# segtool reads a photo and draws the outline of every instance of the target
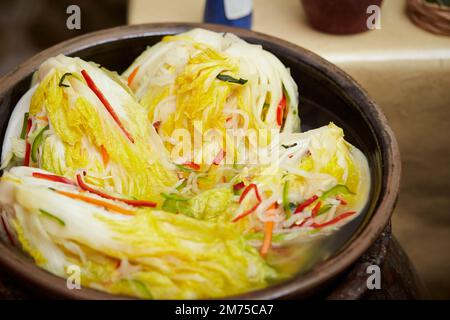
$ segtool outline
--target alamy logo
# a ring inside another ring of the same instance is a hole
[[[71,5],[67,7],[66,12],[69,16],[66,21],[66,25],[69,30],[75,30],[73,29],[80,30],[81,28],[81,10],[79,6],[77,5]]]
[[[68,265],[66,272],[68,276],[66,281],[66,285],[69,290],[72,290],[77,289],[77,290],[81,289],[81,271],[79,266],[75,265],[70,265],[69,267]]]
[[[377,265],[369,265],[366,270],[366,273],[371,275],[367,278],[366,284],[368,289],[371,290],[377,289],[381,289],[381,271],[379,266]]]
[[[366,22],[367,28],[371,30],[377,29],[381,29],[381,8],[377,5],[371,5],[367,7],[366,13],[371,15],[367,18]]]

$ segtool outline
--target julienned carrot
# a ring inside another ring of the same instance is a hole
[[[271,206],[269,206],[267,210],[277,209],[279,206],[278,202],[274,202]]]
[[[37,116],[36,119],[38,119],[42,121],[48,122],[48,117],[46,116]]]
[[[130,86],[136,75],[139,69],[139,66],[137,66],[131,73],[128,77],[127,82],[128,82],[128,86]]]
[[[260,254],[263,256],[265,256],[270,248],[271,247],[273,230],[274,225],[274,221],[266,221],[264,227],[264,237],[263,244],[260,250]]]
[[[131,142],[134,143],[134,140],[130,133],[126,130],[119,118],[110,104],[103,94],[98,88],[92,79],[86,71],[87,70],[82,70],[81,73],[86,82],[88,86],[94,93],[99,99],[120,128],[122,131]]]
[[[76,175],[78,185],[81,189],[97,195],[106,199],[117,201],[120,201],[132,206],[143,207],[156,207],[157,204],[155,202],[144,200],[140,200],[126,199],[115,197],[94,188],[93,188],[84,182],[80,174]]]
[[[337,196],[336,199],[340,201],[340,204],[345,205],[347,205],[348,204],[346,200],[339,196]]]
[[[72,193],[60,190],[52,189],[57,193],[73,199],[77,199],[94,205],[101,206],[107,209],[126,215],[134,215],[135,213],[134,211],[126,209],[111,203],[102,200],[89,197],[82,194],[80,194]]]
[[[102,144],[100,148],[102,159],[104,166],[107,166],[109,162],[109,155],[107,151],[103,145]]]

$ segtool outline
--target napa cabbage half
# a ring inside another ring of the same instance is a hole
[[[129,80],[130,86],[136,96],[147,111],[150,124],[158,124],[160,134],[170,151],[175,143],[173,135],[175,131],[181,128],[188,130],[192,138],[196,132],[204,133],[211,129],[218,131],[224,139],[228,134],[226,129],[242,129],[246,130],[271,129],[286,132],[294,132],[299,130],[299,118],[297,114],[298,100],[297,87],[289,72],[275,56],[258,46],[250,44],[234,36],[200,29],[194,29],[188,32],[173,36],[167,36],[159,43],[143,52],[122,75]],[[277,108],[284,95],[287,99],[282,128],[277,122]],[[230,138],[227,142],[228,154],[238,152],[239,146],[233,144]],[[216,141],[204,143],[203,150],[220,149]],[[242,80],[241,83],[224,81],[216,77],[223,75]],[[205,162],[204,158],[195,160]]]
[[[356,200],[352,204],[358,203],[359,205],[366,202],[368,191],[368,186],[370,179],[367,161],[360,151],[345,140],[343,130],[332,122],[328,125],[302,133],[286,134],[281,136],[280,156],[280,167],[288,173],[284,180],[291,180],[291,190],[302,190],[303,199],[325,191],[339,184],[345,185],[355,196],[348,196],[350,200]]]
[[[145,120],[145,111],[126,87],[108,71],[78,58],[59,56],[45,62],[37,72],[38,87],[32,97],[30,107],[30,116],[35,117],[44,116],[48,118],[50,129],[44,140],[37,165],[46,170],[72,178],[79,169],[87,170],[87,178],[90,183],[120,193],[139,198],[160,199],[160,193],[177,181],[166,158],[164,149],[160,140],[153,128]],[[134,142],[130,141],[80,74],[81,70],[85,70],[117,114],[124,126],[133,138]],[[108,157],[108,162],[103,161],[105,151]],[[63,86],[60,82],[65,74]]]
[[[55,190],[77,192],[75,187],[32,177],[33,168],[17,167],[5,174],[0,185],[3,205],[14,205],[16,215],[11,217],[19,239],[25,251],[33,257],[38,265],[60,276],[67,277],[75,265],[80,267],[82,284],[117,294],[131,294],[146,298],[173,299],[186,299],[229,296],[263,287],[278,276],[266,263],[256,250],[247,244],[238,230],[229,222],[214,222],[195,219],[184,215],[151,209],[137,209],[134,216],[124,216],[105,209],[60,195]]]

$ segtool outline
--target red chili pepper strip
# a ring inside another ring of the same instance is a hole
[[[264,227],[264,237],[263,244],[260,250],[260,252],[261,256],[265,257],[267,254],[271,246],[272,240],[273,229],[274,225],[274,221],[266,221]]]
[[[33,172],[32,175],[33,177],[47,180],[55,182],[63,183],[71,185],[77,186],[77,184],[69,179],[66,178],[61,176],[50,174],[46,174],[38,172]]]
[[[159,133],[159,129],[161,124],[161,121],[155,121],[153,124],[153,126],[156,132]]]
[[[233,190],[238,191],[245,187],[245,185],[243,181],[242,181],[234,185],[233,186]]]
[[[286,98],[283,94],[282,98],[279,103],[277,107],[277,124],[280,126],[282,126],[283,120],[284,112],[286,105]]]
[[[31,129],[32,124],[32,120],[29,118],[27,121],[27,127],[25,139],[26,143],[25,157],[24,160],[24,166],[29,166],[30,162],[31,150],[31,145],[28,141],[28,136]]]
[[[213,161],[214,166],[215,165],[219,165],[220,163],[223,159],[225,155],[225,153],[223,149],[220,149],[219,153],[216,156]]]
[[[247,187],[244,191],[240,197],[239,202],[240,204],[249,192],[252,189],[256,190],[255,191],[256,196],[259,202],[261,202],[261,198],[258,191],[256,184],[252,183],[251,184],[247,186]]]
[[[243,218],[251,213],[257,209],[261,202],[260,201],[253,206],[253,207],[237,216],[231,221],[234,222],[235,222]]]
[[[102,92],[101,92],[95,84],[92,79],[85,70],[82,70],[81,73],[90,89],[92,90],[102,103],[120,128],[127,137],[134,144],[134,140],[130,133],[126,130],[119,118],[110,104],[106,99]]]
[[[154,202],[144,200],[140,200],[124,199],[115,197],[107,194],[103,192],[91,187],[83,181],[81,176],[82,175],[78,174],[76,175],[78,184],[81,189],[97,195],[106,199],[120,201],[132,206],[141,207],[156,207],[157,204]]]
[[[295,213],[299,213],[301,212],[308,206],[318,199],[318,197],[319,196],[315,195],[310,198],[306,200],[302,203],[298,205],[294,212]]]
[[[239,220],[248,215],[257,209],[261,202],[262,201],[257,188],[256,184],[252,183],[253,184],[248,185],[244,191],[241,195],[239,201],[239,203],[241,203],[248,193],[253,189],[255,190],[255,194],[258,201],[253,207],[237,216],[231,221],[234,222],[235,222]]]
[[[320,201],[318,202],[317,203],[312,210],[311,215],[313,217],[317,216],[318,213],[321,207],[321,203]]]
[[[183,165],[190,168],[194,170],[200,170],[200,165],[195,163],[191,161],[187,162],[186,161]]]
[[[313,223],[311,226],[314,228],[320,228],[328,226],[335,224],[340,221],[356,213],[355,211],[351,211],[343,213],[331,220],[323,223],[317,224],[319,223]]]

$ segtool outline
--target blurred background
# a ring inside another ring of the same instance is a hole
[[[56,43],[92,31],[121,25],[157,22],[203,22],[205,17],[210,21],[235,24],[284,39],[311,50],[341,67],[359,82],[382,108],[399,141],[403,168],[401,191],[393,219],[394,234],[404,248],[434,298],[450,298],[450,66],[450,0],[384,0],[347,0],[278,0],[230,1],[226,9],[235,19],[227,19],[211,11],[204,17],[206,0],[95,0],[57,0],[0,0],[0,76],[11,71],[32,55]],[[66,23],[69,16],[65,9],[72,4],[79,5],[81,29],[68,30]],[[367,8],[369,4],[381,5],[381,16],[376,11],[362,12],[355,3]],[[374,30],[367,31],[367,26],[361,26],[361,13],[364,21],[374,13]],[[216,9],[217,1],[209,1],[209,9]],[[328,5],[335,2],[335,7]],[[299,88],[301,98],[301,82]]]

